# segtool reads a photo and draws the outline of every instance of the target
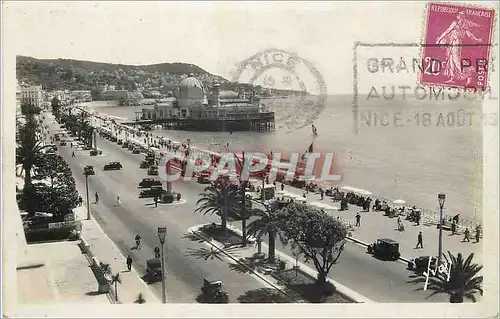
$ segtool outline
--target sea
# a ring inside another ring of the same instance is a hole
[[[468,100],[464,98],[435,100],[425,99],[421,100],[414,96],[396,96],[391,99],[379,98],[373,99],[366,96],[333,95],[328,97],[275,98],[260,101],[266,108],[276,113],[276,124],[274,132],[196,132],[172,130],[154,130],[155,134],[180,142],[190,139],[192,145],[215,151],[223,151],[227,142],[231,152],[305,152],[312,142],[314,152],[333,152],[336,172],[342,179],[333,185],[354,187],[369,190],[373,195],[390,200],[403,199],[408,204],[435,211],[439,210],[437,193],[446,193],[445,214],[449,216],[457,215],[475,222],[482,222],[482,162],[483,150],[482,127],[482,104],[480,99]],[[94,101],[87,105],[99,112],[122,119],[135,120],[137,112],[141,111],[142,106],[114,106],[107,102]],[[319,134],[314,138],[311,127],[313,123]]]

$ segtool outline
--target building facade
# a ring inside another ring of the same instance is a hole
[[[20,90],[21,102],[22,103],[32,104],[39,107],[43,105],[44,99],[42,87],[41,85],[36,85],[38,86],[21,86]]]

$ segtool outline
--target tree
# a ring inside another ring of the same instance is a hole
[[[117,303],[118,301],[118,292],[117,288],[118,283],[119,283],[123,282],[121,280],[120,273],[119,271],[116,275],[112,275],[110,284],[114,284],[115,296]]]
[[[56,119],[59,120],[60,118],[60,110],[61,110],[60,106],[60,102],[58,98],[56,97],[54,97],[51,102],[52,112]]]
[[[440,293],[447,293],[450,297],[450,303],[463,303],[464,297],[476,302],[476,293],[483,295],[482,283],[483,281],[483,276],[477,276],[484,266],[472,263],[474,253],[472,253],[464,260],[461,253],[456,256],[452,255],[448,250],[448,256],[444,255],[446,265],[451,265],[449,281],[447,275],[433,277],[429,277],[427,288],[434,291],[426,298],[429,298]],[[422,283],[426,281],[426,277],[420,277],[410,282],[417,283]],[[417,290],[423,290],[422,287]]]
[[[40,181],[45,181],[48,183],[38,183],[34,184],[34,197],[26,198],[27,201],[37,200],[36,204],[38,211],[53,213],[56,217],[65,215],[77,206],[78,194],[70,168],[61,156],[53,153],[47,153],[45,154],[40,154],[36,157],[34,169],[35,174],[34,179]]]
[[[26,122],[19,130],[16,152],[16,165],[22,165],[22,170],[24,173],[24,187],[27,188],[31,187],[32,181],[32,176],[31,171],[37,157],[41,152],[43,150],[47,148],[53,148],[53,145],[44,145],[38,134],[38,125],[34,116],[30,115],[25,116]]]
[[[305,261],[312,260],[315,267],[318,272],[317,284],[325,285],[327,275],[340,256],[344,246],[347,233],[347,229],[340,221],[336,220],[324,212],[305,204],[291,203],[278,211],[279,218],[276,219],[280,238],[286,246],[289,242],[295,255],[304,257]]]
[[[197,202],[197,206],[195,212],[200,212],[204,214],[211,214],[209,215],[217,214],[221,219],[221,227],[227,231],[227,224],[228,216],[237,216],[240,209],[241,203],[239,191],[235,189],[229,184],[219,184],[215,186],[209,186],[205,188],[204,193],[200,194],[201,198]]]
[[[278,216],[276,212],[277,208],[276,203],[270,205],[266,205],[262,203],[264,209],[260,209],[256,208],[251,210],[250,215],[259,217],[260,218],[249,223],[247,228],[248,236],[253,236],[256,238],[258,246],[258,252],[260,255],[261,247],[262,237],[268,234],[269,239],[268,252],[268,258],[269,262],[274,263],[275,259],[275,251],[277,230],[278,222],[277,223]]]

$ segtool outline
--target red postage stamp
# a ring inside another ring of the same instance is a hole
[[[478,90],[485,90],[488,86],[488,71],[491,45],[493,36],[495,13],[494,9],[462,5],[435,3],[429,3],[427,7],[426,20],[422,58],[422,68],[420,74],[420,81],[422,85],[453,87]]]

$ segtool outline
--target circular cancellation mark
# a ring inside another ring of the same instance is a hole
[[[255,54],[241,62],[232,77],[232,82],[247,83],[255,86],[257,82],[262,88],[261,94],[266,89],[273,91],[272,98],[265,102],[264,106],[270,111],[275,112],[277,124],[291,132],[300,129],[313,123],[324,109],[327,96],[327,88],[322,75],[312,63],[296,54],[279,49],[272,48]],[[278,98],[280,92],[287,98]]]

